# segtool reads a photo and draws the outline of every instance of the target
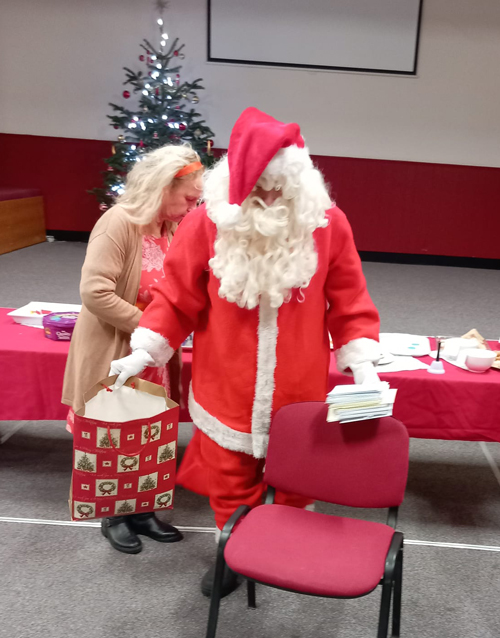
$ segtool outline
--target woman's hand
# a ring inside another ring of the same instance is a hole
[[[131,377],[139,374],[148,366],[154,365],[154,359],[148,354],[146,350],[140,349],[132,351],[132,354],[120,359],[111,362],[110,375],[118,375],[113,388],[118,389]]]

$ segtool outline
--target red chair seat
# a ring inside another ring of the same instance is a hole
[[[252,510],[237,526],[227,543],[224,556],[230,568],[246,577],[282,588],[320,596],[343,597],[354,597],[367,594],[378,585],[384,573],[385,560],[394,532],[392,528],[383,524],[355,519],[332,516],[281,505],[263,505]]]

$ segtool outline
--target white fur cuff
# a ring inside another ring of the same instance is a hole
[[[376,366],[381,357],[381,353],[380,344],[374,340],[366,338],[360,338],[352,340],[335,352],[337,367],[340,372],[344,373],[346,369],[351,367],[351,365],[367,362],[371,362]]]
[[[166,339],[162,335],[144,327],[139,327],[132,333],[130,344],[132,350],[143,349],[154,359],[155,366],[160,367],[166,364],[171,358],[175,352]]]

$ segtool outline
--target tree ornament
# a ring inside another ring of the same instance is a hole
[[[139,491],[146,491],[157,488],[156,487],[156,483],[149,475],[142,483],[139,488]]]
[[[183,97],[181,98],[186,99],[188,97],[186,93],[184,93],[180,95]]]
[[[200,129],[196,129],[194,132],[194,136],[197,137],[199,137],[201,135],[202,131]]]
[[[160,463],[165,462],[171,460],[175,457],[174,453],[169,446],[170,445],[166,445],[164,449],[162,451],[158,459],[159,464]]]
[[[118,141],[123,143],[125,140],[125,139],[124,135],[120,134],[122,135],[119,135],[117,139],[118,139]]]
[[[139,59],[142,63],[145,59],[145,56],[144,55],[140,55],[139,58]]]
[[[155,131],[153,135],[154,140],[155,139],[159,139],[157,138],[159,137],[157,132]]]
[[[194,95],[191,99],[191,103],[195,104],[199,103],[199,97],[196,95]]]
[[[112,166],[108,166],[107,169],[107,171],[112,172],[114,171],[112,170],[114,170]]]
[[[114,125],[114,129],[118,130],[120,127],[118,125]]]
[[[177,56],[175,57],[179,56],[179,53],[176,49],[174,52],[174,56]]]
[[[140,148],[143,148],[145,146],[143,140],[140,140],[139,145]]]
[[[123,91],[123,97],[126,99],[130,98],[130,92],[128,90],[124,90],[126,91]]]
[[[155,90],[155,95],[158,96],[159,94],[159,90],[158,86]]]
[[[134,511],[134,508],[127,502],[129,501],[126,501],[118,508],[117,513],[120,514],[126,514],[130,513]]]
[[[109,438],[107,433],[104,433],[100,440],[99,441],[99,447],[106,448],[111,448]],[[113,437],[112,436],[113,445],[118,448],[118,441]]]
[[[186,130],[187,127],[186,126],[184,123],[180,123],[179,125],[179,129],[183,131]]]
[[[77,468],[78,470],[90,472],[95,472],[95,467],[94,465],[89,458],[88,458],[86,453],[84,453],[83,457],[78,461]],[[106,205],[102,204],[101,204],[100,208]],[[106,208],[107,210],[107,205]]]

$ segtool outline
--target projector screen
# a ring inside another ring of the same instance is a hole
[[[289,67],[412,75],[416,75],[419,32],[422,0],[208,0],[208,61],[214,62]]]

